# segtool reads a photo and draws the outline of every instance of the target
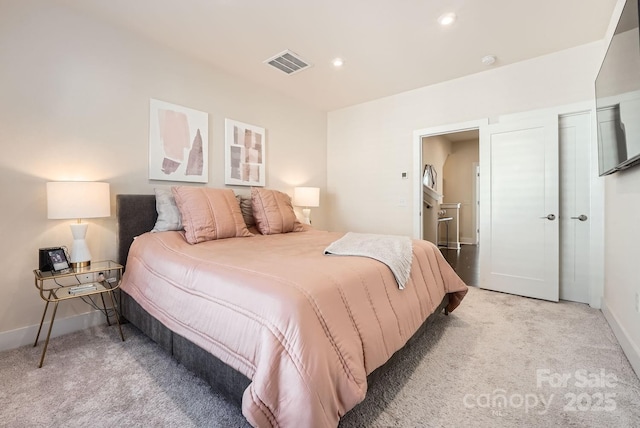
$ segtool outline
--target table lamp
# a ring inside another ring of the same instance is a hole
[[[97,182],[47,182],[47,203],[49,219],[77,219],[77,223],[70,225],[72,233],[74,239],[70,256],[70,265],[74,268],[90,266],[91,255],[85,240],[88,223],[82,223],[80,219],[106,217],[110,217],[110,198],[109,183]]]
[[[302,211],[304,218],[304,223],[311,225],[310,216],[310,207],[319,207],[319,195],[320,189],[316,187],[294,187],[294,205],[301,207],[304,207]]]

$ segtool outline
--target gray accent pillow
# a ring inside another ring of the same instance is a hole
[[[158,215],[158,217],[154,227],[151,231],[152,233],[166,231],[178,231],[183,230],[181,215],[176,203],[175,199],[170,188],[155,188],[156,202],[156,208]]]
[[[251,198],[247,198],[240,195],[236,195],[236,198],[240,206],[243,218],[247,227],[247,228],[255,226],[255,222],[253,214],[252,202]]]

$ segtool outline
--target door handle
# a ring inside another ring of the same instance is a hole
[[[556,216],[553,214],[548,214],[547,216],[541,217],[539,218],[543,219],[547,219],[551,221],[555,220]]]
[[[572,219],[578,219],[580,221],[585,221],[589,218],[585,215],[583,214],[576,217],[569,217]]]

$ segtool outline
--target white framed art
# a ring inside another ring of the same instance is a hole
[[[178,181],[204,183],[208,183],[208,113],[154,99],[150,99],[149,163],[149,179],[158,180]]]
[[[265,151],[266,139],[265,129],[260,127],[244,123],[229,119],[225,119],[225,184],[230,185],[255,186],[265,186],[265,178],[266,174]]]

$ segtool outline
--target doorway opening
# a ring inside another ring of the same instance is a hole
[[[478,235],[480,227],[479,216],[479,151],[480,129],[487,121],[478,121],[416,132],[417,157],[420,173],[416,174],[420,181],[416,185],[420,191],[416,201],[419,208],[418,218],[420,224],[415,227],[418,231],[417,238],[431,241],[439,247],[443,255],[458,274],[470,286],[479,286],[479,240]],[[428,171],[428,177],[423,176]]]
[[[478,237],[479,225],[477,213],[478,204],[479,136],[477,129],[422,138],[422,156],[423,164],[434,170],[436,179],[431,181],[440,197],[440,203],[429,201],[429,196],[422,196],[433,207],[429,209],[423,200],[423,207],[429,212],[423,215],[423,234],[422,239],[431,241],[437,245],[448,262],[468,286],[479,286],[479,264]]]

